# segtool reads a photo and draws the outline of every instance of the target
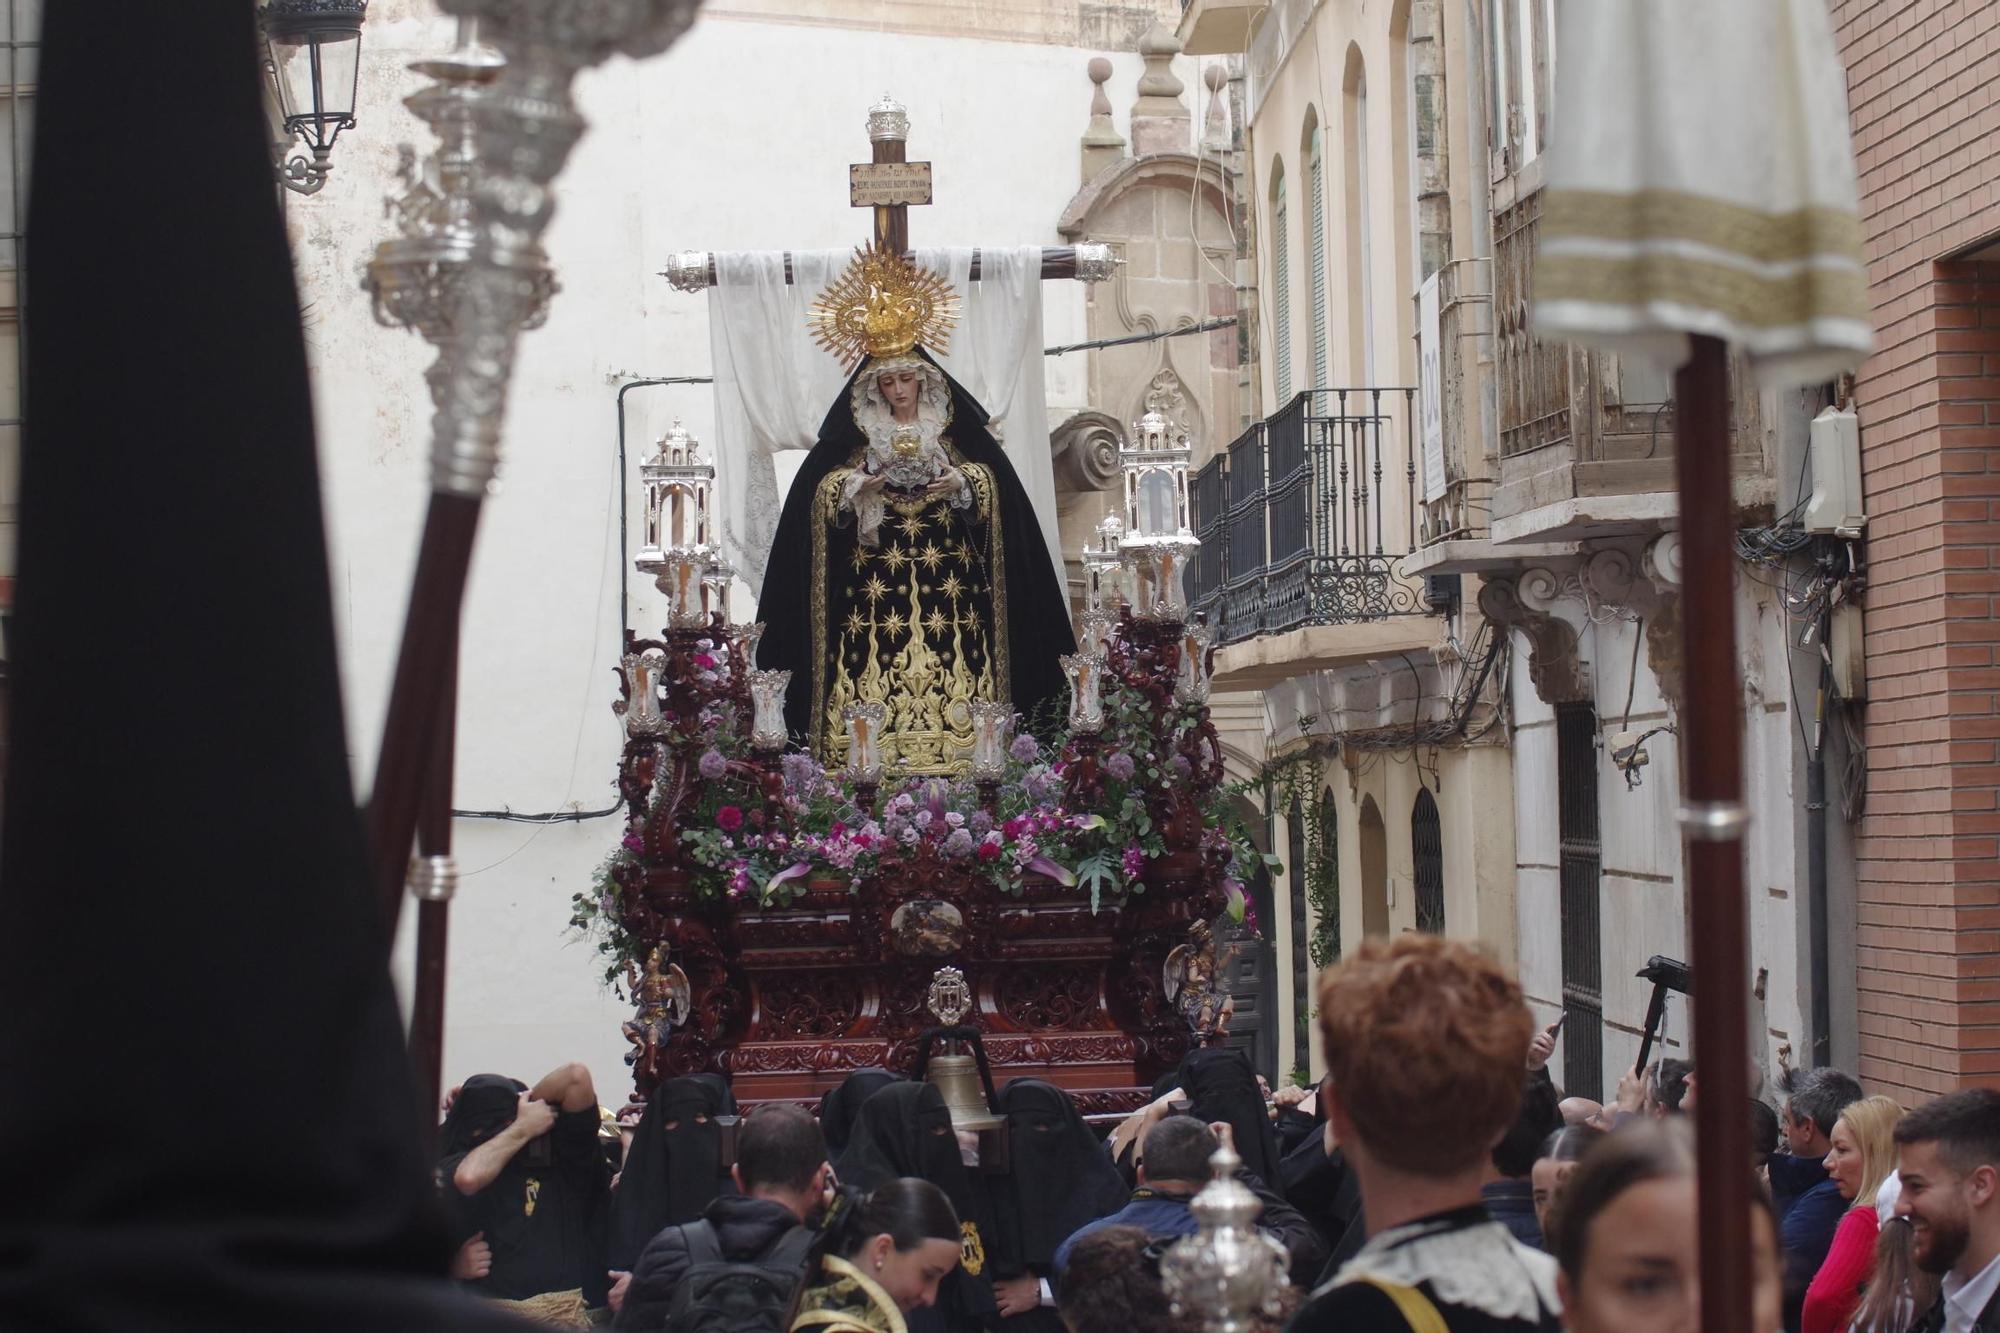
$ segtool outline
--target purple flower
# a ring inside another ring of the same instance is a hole
[[[1144,871],[1146,858],[1143,850],[1137,843],[1127,845],[1122,854],[1122,871],[1127,879],[1138,878]]]
[[[954,858],[962,858],[971,854],[974,847],[973,836],[966,830],[962,828],[953,831],[943,844],[943,851],[946,856]]]
[[[692,659],[695,666],[703,670],[713,670],[717,664],[716,659],[708,653],[696,653]]]
[[[1179,778],[1184,779],[1190,778],[1193,773],[1193,766],[1187,757],[1176,753],[1172,758],[1171,765],[1174,772]]]
[[[727,771],[727,760],[717,749],[709,748],[702,753],[698,761],[698,769],[702,777],[710,782],[721,779]]]
[[[1123,782],[1128,782],[1133,778],[1136,768],[1134,760],[1129,753],[1119,751],[1112,754],[1105,761],[1106,772],[1114,779]]]
[[[925,809],[917,811],[913,821],[918,829],[927,829],[933,821],[932,811]]]
[[[944,816],[945,824],[954,829],[962,828],[965,824],[965,816],[957,811],[948,811]]]
[[[635,831],[626,833],[621,840],[621,845],[625,850],[635,853],[641,853],[645,850],[642,835]]]
[[[1033,763],[1039,756],[1039,746],[1034,736],[1028,733],[1023,733],[1014,738],[1009,748],[1009,752],[1012,758],[1021,763]]]
[[[983,809],[974,811],[965,826],[978,836],[986,836],[993,827],[993,817]]]
[[[916,827],[904,827],[899,839],[905,846],[913,846],[918,842],[920,834]]]

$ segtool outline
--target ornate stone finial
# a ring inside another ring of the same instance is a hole
[[[1203,81],[1210,94],[1204,121],[1202,145],[1206,152],[1216,154],[1228,151],[1231,146],[1228,128],[1227,99],[1224,91],[1228,81],[1228,74],[1223,64],[1209,64],[1203,71]]]
[[[1087,184],[1107,167],[1124,159],[1125,139],[1118,134],[1112,120],[1112,107],[1104,87],[1113,72],[1112,62],[1103,56],[1091,58],[1087,66],[1087,73],[1093,85],[1089,122],[1081,141],[1082,180]]]
[[[1132,109],[1132,141],[1134,154],[1141,157],[1156,153],[1187,152],[1190,144],[1190,112],[1180,98],[1185,86],[1171,70],[1172,59],[1183,49],[1177,35],[1158,22],[1140,40],[1137,47],[1147,66],[1138,83],[1139,96]]]
[[[935,973],[927,995],[927,1007],[944,1027],[958,1026],[972,1007],[971,993],[962,972],[956,967],[946,966],[938,969]]]
[[[910,123],[906,107],[886,93],[879,101],[869,108],[867,123],[868,134],[871,142],[905,141],[909,138]]]

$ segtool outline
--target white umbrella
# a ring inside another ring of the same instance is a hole
[[[1686,866],[1695,997],[1693,1032],[1702,1085],[1697,1107],[1703,1330],[1752,1333],[1746,1004],[1749,988],[1741,839],[1750,817],[1743,802],[1740,689],[1732,608],[1734,523],[1729,492],[1728,349],[1743,353],[1760,383],[1777,386],[1822,381],[1856,367],[1872,345],[1843,73],[1824,0],[1573,0],[1563,8],[1558,35],[1564,84],[1557,94],[1535,279],[1535,325],[1540,336],[1592,344],[1675,368],[1676,466],[1686,594],[1682,603],[1687,682],[1682,722]]]

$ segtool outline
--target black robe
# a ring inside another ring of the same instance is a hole
[[[522,1327],[446,1281],[451,1247],[419,1129],[426,1117],[408,1059],[348,766],[305,353],[260,92],[255,15],[248,4],[122,6],[114,20],[67,2],[44,8],[24,289],[30,293],[16,605],[9,635],[10,738],[0,873],[0,1113],[0,1327],[38,1330],[453,1329]],[[173,149],[123,154],[116,172],[81,168],[78,146],[121,141],[137,107],[172,107]],[[144,683],[133,703],[107,707],[106,654],[144,645]]]
[[[824,700],[831,666],[830,638],[855,598],[849,591],[858,545],[853,523],[833,527],[815,518],[816,498],[829,475],[855,461],[867,441],[849,406],[854,383],[873,369],[866,361],[844,387],[823,421],[818,439],[791,485],[767,564],[757,614],[766,627],[757,655],[760,667],[793,671],[786,700],[786,723],[795,740],[812,751],[823,734],[814,710],[816,687]],[[1075,650],[1068,598],[1053,567],[1036,513],[1005,455],[985,425],[989,416],[962,386],[946,375],[953,413],[942,435],[965,463],[983,468],[991,477],[1001,559],[997,569],[985,567],[992,534],[940,500],[935,505],[954,540],[963,539],[987,582],[1003,590],[1004,624],[990,627],[994,636],[1004,635],[1005,695],[1030,720],[1047,720],[1068,690],[1058,657]],[[815,538],[825,543],[816,562]],[[896,521],[893,508],[884,529]]]
[[[885,1087],[905,1080],[887,1070],[873,1067],[855,1070],[836,1087],[823,1094],[819,1103],[818,1118],[830,1157],[836,1158],[845,1150],[861,1106],[875,1093]]]
[[[927,1082],[905,1082],[879,1089],[862,1104],[847,1147],[834,1164],[837,1178],[847,1187],[871,1190],[897,1177],[924,1178],[945,1192],[965,1229],[964,1262],[942,1280],[935,1308],[910,1312],[907,1318],[911,1333],[964,1333],[998,1316],[991,1279],[1022,1269],[1018,1261],[996,1251],[1000,1233],[994,1224],[985,1178],[963,1164],[948,1110],[936,1086]]]
[[[1224,1120],[1231,1125],[1235,1149],[1246,1170],[1274,1188],[1280,1177],[1280,1158],[1276,1135],[1254,1072],[1242,1050],[1214,1046],[1191,1053],[1178,1070],[1178,1084],[1190,1101],[1190,1113],[1208,1124]]]
[[[737,1114],[734,1098],[719,1075],[701,1074],[664,1080],[653,1092],[635,1130],[611,1206],[608,1267],[629,1272],[648,1242],[665,1227],[696,1221],[719,1194],[736,1192],[721,1157],[719,1116]]]

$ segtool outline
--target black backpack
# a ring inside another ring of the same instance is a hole
[[[691,1263],[671,1294],[663,1327],[669,1333],[785,1333],[785,1317],[802,1274],[814,1233],[805,1226],[793,1226],[758,1259],[731,1263],[723,1255],[715,1229],[705,1219],[682,1227]]]

